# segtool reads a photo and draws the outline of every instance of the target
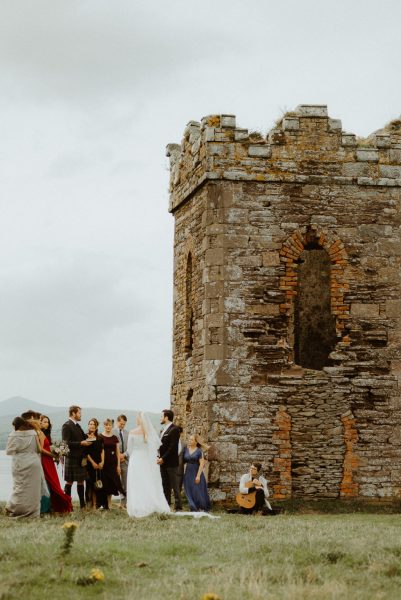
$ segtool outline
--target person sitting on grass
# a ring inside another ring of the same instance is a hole
[[[264,477],[259,475],[262,465],[258,462],[252,462],[249,473],[244,474],[241,478],[239,486],[239,490],[240,492],[237,497],[237,501],[241,507],[241,513],[246,514],[262,514],[264,508],[266,507],[270,510],[272,510],[270,503],[268,501],[269,494],[267,486],[268,482]],[[238,498],[242,495],[252,494],[255,491],[255,500],[253,506],[246,508],[243,506]]]

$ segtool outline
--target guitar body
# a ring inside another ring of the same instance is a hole
[[[256,500],[256,491],[254,491],[247,494],[239,493],[236,496],[236,500],[239,505],[243,508],[247,509],[251,509],[255,506]]]

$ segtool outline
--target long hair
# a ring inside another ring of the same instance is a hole
[[[192,433],[191,436],[193,436],[195,439],[196,444],[198,448],[205,452],[209,449],[210,445],[209,447],[203,440],[201,436],[197,433]]]
[[[33,429],[34,429],[39,433],[42,431],[40,427],[39,421],[41,416],[38,412],[31,410],[29,410],[21,414],[21,416],[25,421],[29,422]]]
[[[88,420],[88,425],[89,427],[89,423],[92,422],[95,424],[96,428],[94,434],[97,440],[99,436],[98,432],[99,422],[96,418],[92,418]]]
[[[19,416],[17,416],[13,419],[12,423],[13,427],[14,427],[15,431],[25,431],[34,429],[33,425],[30,423],[25,419]]]
[[[42,431],[50,443],[52,442],[51,435],[52,425],[50,420],[48,416],[46,415],[41,415],[40,420],[42,421],[45,417],[48,421],[49,425],[47,429],[42,429]]]
[[[139,412],[141,413],[138,413],[137,417],[139,420],[139,425],[140,425],[142,429],[144,442],[147,443],[148,441],[148,437],[147,424],[143,421],[145,421],[144,416],[144,412]]]

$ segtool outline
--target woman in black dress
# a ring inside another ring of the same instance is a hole
[[[100,437],[102,438],[104,446],[104,465],[102,474],[103,478],[103,486],[104,492],[107,497],[107,504],[110,508],[111,498],[112,495],[119,495],[119,493],[125,495],[125,491],[122,486],[121,479],[119,440],[112,432],[113,422],[110,418],[104,421],[104,430]]]
[[[96,481],[102,481],[102,471],[104,464],[105,455],[104,450],[103,439],[98,434],[99,421],[93,417],[88,424],[88,429],[87,440],[92,442],[87,451],[87,466],[88,478],[86,481],[86,501],[88,506],[94,509],[102,507],[107,509],[107,500],[103,488],[96,488]]]

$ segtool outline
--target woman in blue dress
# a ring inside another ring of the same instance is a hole
[[[206,448],[199,437],[196,434],[189,437],[187,446],[184,451],[184,459],[185,471],[183,481],[184,489],[189,505],[191,512],[210,511],[211,505],[206,480],[203,472],[206,460],[205,462],[203,449]]]

